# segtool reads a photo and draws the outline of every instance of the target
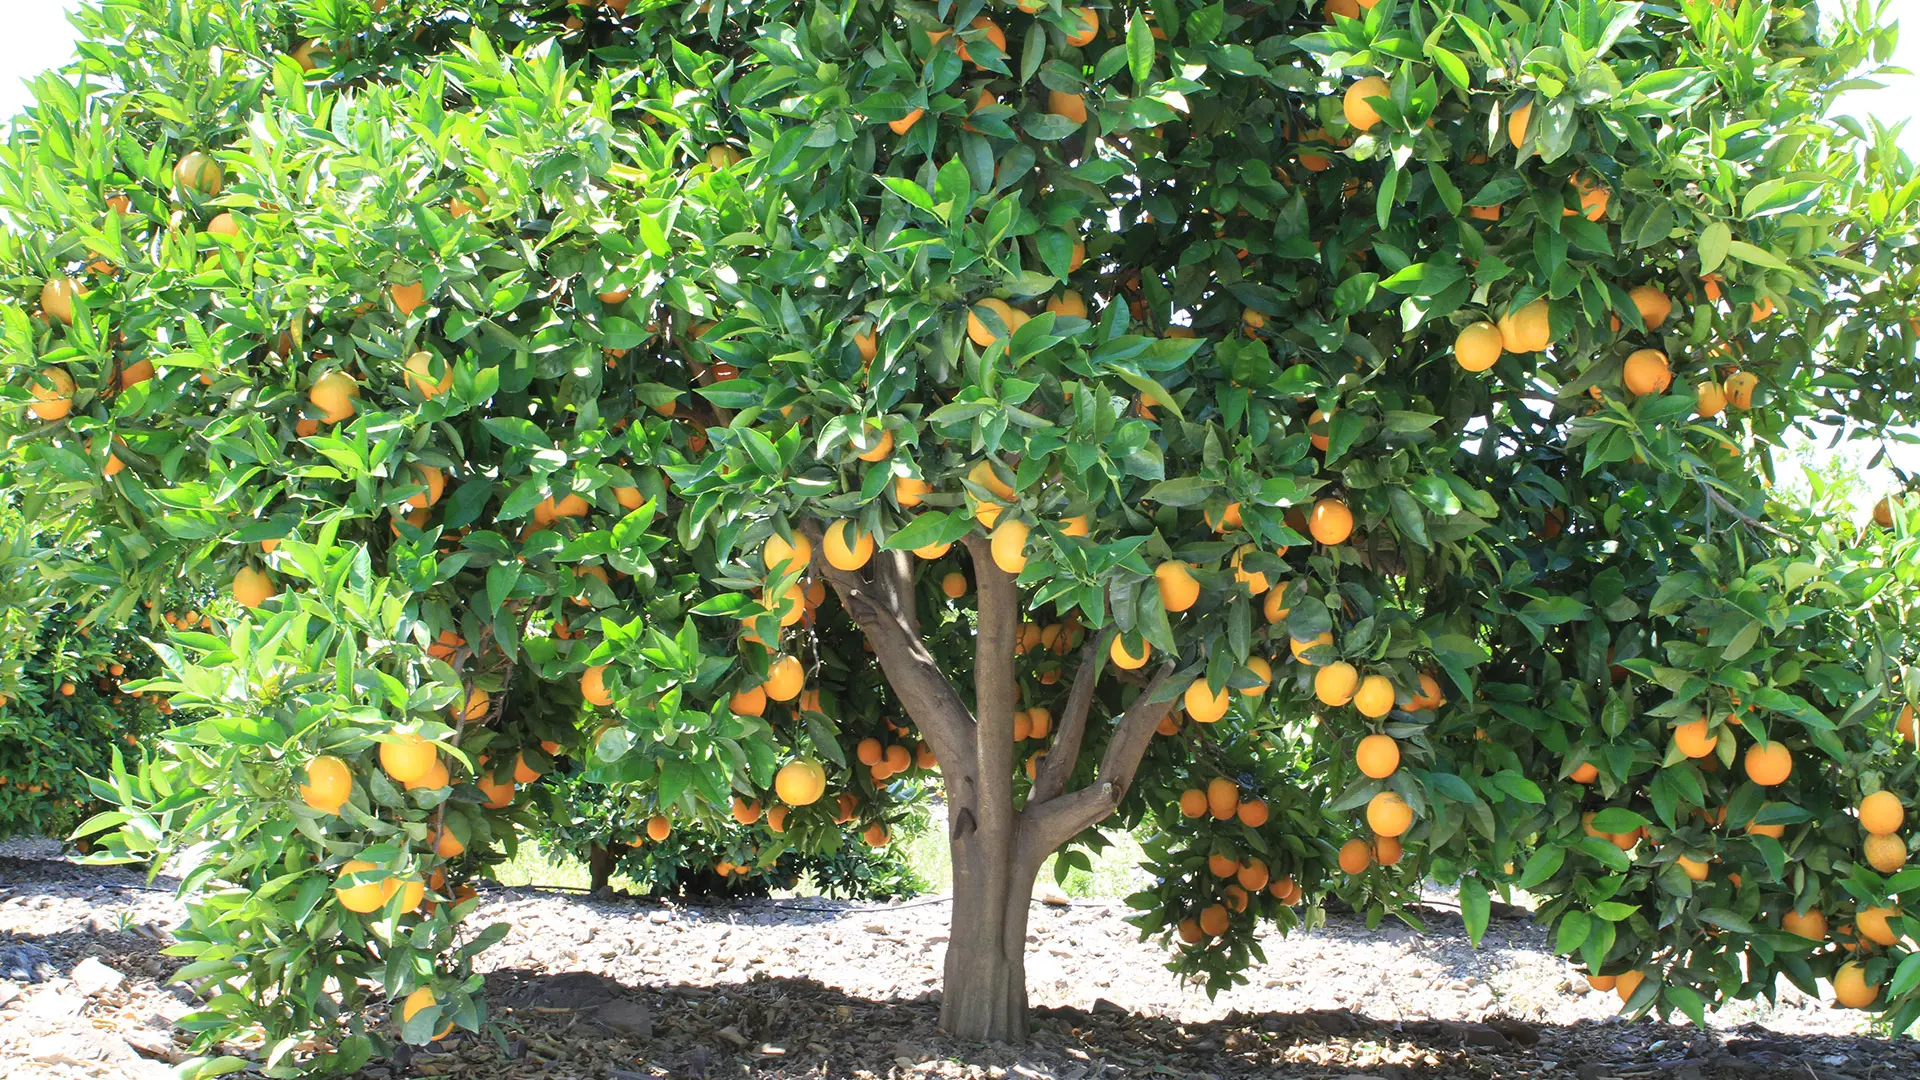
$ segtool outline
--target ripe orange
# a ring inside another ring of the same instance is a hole
[[[856,456],[859,460],[871,463],[876,463],[885,459],[892,453],[895,446],[895,439],[891,430],[882,429],[876,437],[864,432],[861,438],[855,441]]]
[[[1744,762],[1746,773],[1753,782],[1762,786],[1775,786],[1785,781],[1791,773],[1793,763],[1791,754],[1785,746],[1777,741],[1763,746],[1757,744],[1749,748],[1745,755]]]
[[[776,834],[784,834],[787,823],[791,808],[783,805],[776,805],[769,809],[766,815],[767,825],[770,831]]]
[[[484,797],[483,806],[490,809],[502,809],[512,804],[516,788],[510,779],[505,781],[496,780],[489,776],[483,775],[475,778],[475,783]]]
[[[1856,920],[1859,936],[1871,942],[1884,946],[1891,946],[1898,943],[1899,936],[1890,925],[1890,919],[1901,914],[1898,909],[1883,907],[1869,907],[1857,911]]]
[[[1496,325],[1502,340],[1502,346],[1506,352],[1520,353],[1542,351],[1551,343],[1550,308],[1544,299],[1536,299],[1502,317]]]
[[[465,842],[451,829],[444,824],[429,835],[429,841],[435,854],[442,859],[454,859],[466,850]]]
[[[357,885],[336,884],[334,891],[342,906],[355,913],[365,914],[377,911],[384,905],[391,894],[386,887],[390,878]],[[354,858],[342,865],[336,877],[336,881],[342,881],[351,875],[380,869],[374,863]]]
[[[1456,338],[1454,350],[1456,360],[1460,367],[1469,372],[1479,372],[1487,370],[1494,365],[1502,354],[1504,346],[1500,332],[1494,323],[1483,320],[1471,324],[1461,330]]]
[[[1842,965],[1831,979],[1836,1003],[1846,1008],[1863,1009],[1872,1006],[1879,996],[1879,987],[1866,981],[1865,970],[1860,963],[1851,961]]]
[[[1202,910],[1197,918],[1200,930],[1211,937],[1219,937],[1228,930],[1230,923],[1229,912],[1220,904],[1212,904]]]
[[[205,153],[194,151],[183,156],[176,165],[174,172],[175,183],[183,191],[192,190],[205,197],[211,197],[220,193],[224,186],[224,171],[221,165]]]
[[[1672,309],[1672,301],[1663,291],[1651,285],[1639,285],[1628,291],[1629,298],[1634,304],[1643,322],[1649,330],[1658,329],[1670,314]]]
[[[888,843],[890,838],[889,831],[884,823],[874,822],[867,827],[863,834],[863,839],[868,846],[875,848],[884,848]]]
[[[451,783],[451,775],[445,762],[436,757],[433,766],[421,777],[403,784],[404,790],[426,790],[437,791],[447,788]]]
[[[798,759],[784,765],[775,775],[775,792],[782,801],[791,806],[806,806],[818,801],[825,793],[826,779],[824,770],[818,762],[810,759]]]
[[[393,779],[403,784],[424,778],[438,760],[438,746],[418,733],[392,728],[388,734],[393,737],[391,741],[382,741],[379,745],[378,757],[383,770]]]
[[[1372,847],[1367,840],[1359,837],[1353,837],[1346,841],[1340,849],[1338,857],[1338,865],[1346,874],[1355,875],[1362,873],[1372,865],[1373,857]]]
[[[1217,520],[1211,510],[1203,510],[1203,519],[1215,532],[1224,533],[1233,531],[1242,527],[1243,523],[1240,503],[1232,502],[1223,509]]]
[[[982,318],[980,312],[988,312],[997,318],[1005,333],[1012,333],[1026,318],[1006,302],[997,298],[988,298],[980,301],[967,316],[967,334],[974,344],[982,348],[987,348],[1000,338],[1002,331],[992,323]],[[1012,497],[1010,492],[1002,498]]]
[[[1290,637],[1289,642],[1290,651],[1294,658],[1304,663],[1314,663],[1306,659],[1305,654],[1309,651],[1314,649],[1333,645],[1333,636],[1331,631],[1325,631],[1310,640],[1304,640]]]
[[[467,696],[463,709],[458,701],[449,706],[449,712],[458,719],[476,721],[485,718],[490,711],[491,701],[488,691],[475,687]]]
[[[1198,944],[1207,937],[1201,930],[1197,921],[1190,918],[1180,920],[1177,925],[1177,935],[1182,942],[1189,945]]]
[[[1752,396],[1758,384],[1758,377],[1751,372],[1737,371],[1727,376],[1723,384],[1724,391],[1728,405],[1735,409],[1746,410],[1752,408]]]
[[[1676,861],[1687,877],[1694,881],[1705,881],[1708,875],[1708,864],[1682,855],[1677,857]]]
[[[1109,653],[1111,661],[1118,667],[1127,670],[1137,670],[1146,664],[1151,654],[1151,646],[1142,638],[1139,642],[1140,650],[1137,655],[1129,652],[1125,640],[1125,635],[1116,634],[1110,646]]]
[[[1367,736],[1361,740],[1356,750],[1356,764],[1364,775],[1374,779],[1383,779],[1390,776],[1398,769],[1401,755],[1397,742],[1389,735],[1375,733]]]
[[[762,563],[769,571],[786,572],[805,569],[811,562],[812,554],[811,541],[803,534],[794,531],[791,544],[777,533],[768,537],[762,549]]]
[[[1366,817],[1369,826],[1377,836],[1398,837],[1404,834],[1412,824],[1413,816],[1412,809],[1399,794],[1389,791],[1377,793],[1367,804]]]
[[[1099,26],[1098,15],[1092,10],[1085,7],[1074,7],[1067,11],[1070,22],[1075,28],[1067,33],[1067,43],[1076,47],[1083,47],[1091,43],[1097,34]]]
[[[875,550],[873,534],[861,530],[856,522],[850,519],[841,519],[827,526],[823,539],[823,552],[829,564],[837,569],[849,572],[859,570],[869,562]]]
[[[1695,387],[1697,416],[1703,419],[1710,418],[1724,411],[1728,400],[1725,392],[1719,383],[1709,379],[1699,382]]]
[[[1198,723],[1209,724],[1219,721],[1228,711],[1230,700],[1227,691],[1223,689],[1217,694],[1212,691],[1205,678],[1201,677],[1192,682],[1184,693],[1184,704],[1187,712]]]
[[[352,791],[352,777],[350,769],[342,759],[330,755],[320,755],[310,760],[305,767],[307,782],[298,787],[302,801],[311,808],[329,814],[336,814],[349,799]]]
[[[40,295],[42,311],[52,320],[71,325],[74,318],[73,301],[75,297],[84,297],[87,293],[80,280],[65,276],[46,279]]]
[[[1192,577],[1188,564],[1177,561],[1162,562],[1155,570],[1156,583],[1165,609],[1173,613],[1186,611],[1196,603],[1200,593],[1200,584]]]
[[[1023,571],[1028,561],[1024,553],[1031,530],[1025,523],[1010,519],[1002,519],[991,533],[990,550],[995,565],[1008,574],[1017,576]]]
[[[893,491],[896,502],[903,507],[919,506],[924,502],[923,497],[932,491],[932,485],[923,479],[905,476],[896,476],[893,481]]]
[[[1270,874],[1265,862],[1257,858],[1250,858],[1236,871],[1235,878],[1240,886],[1249,892],[1257,892],[1268,885]]]
[[[1245,557],[1257,550],[1254,544],[1244,544],[1237,548],[1229,561],[1237,582],[1246,586],[1250,595],[1260,595],[1268,590],[1270,583],[1264,571],[1248,570],[1244,568]]]
[[[1252,798],[1239,804],[1236,810],[1236,815],[1241,823],[1250,828],[1260,828],[1270,820],[1270,810],[1264,799]]]
[[[436,360],[432,353],[423,350],[413,353],[404,364],[406,380],[415,392],[429,399],[448,392],[452,387],[454,378],[452,363]],[[442,365],[443,375],[436,381],[432,374],[432,367],[437,362]]]
[[[356,408],[354,402],[360,395],[359,387],[352,377],[337,369],[321,375],[309,389],[308,396],[311,403],[323,412],[325,424],[336,424],[354,415]]]
[[[1709,734],[1709,722],[1707,717],[1703,716],[1696,720],[1679,726],[1674,731],[1675,743],[1688,758],[1703,758],[1713,753],[1718,743],[1718,734]]]
[[[804,687],[804,670],[799,660],[792,655],[784,655],[774,661],[769,667],[768,677],[762,688],[769,699],[784,702],[794,700]]]
[[[1622,973],[1615,977],[1615,992],[1624,1006],[1633,996],[1645,979],[1645,972],[1638,970],[1631,970]]]
[[[1234,877],[1240,869],[1240,865],[1236,858],[1230,855],[1219,853],[1211,853],[1208,859],[1208,870],[1214,877],[1224,879]]]
[[[1629,392],[1636,396],[1665,392],[1672,383],[1672,375],[1669,361],[1665,353],[1655,349],[1642,349],[1629,354],[1623,370],[1623,382]]]
[[[1515,148],[1520,147],[1525,140],[1533,108],[1533,102],[1529,101],[1510,111],[1507,121],[1507,131],[1510,141]]]
[[[873,737],[867,737],[860,740],[856,747],[856,758],[862,765],[871,766],[880,762],[884,755],[884,748],[878,739]]]
[[[1263,613],[1269,624],[1276,624],[1287,618],[1291,609],[1291,602],[1287,597],[1288,583],[1283,581],[1278,583],[1267,592],[1263,604]]]
[[[1616,984],[1616,978],[1612,976],[1590,974],[1585,977],[1592,988],[1599,991],[1610,991],[1614,989]]]
[[[389,285],[388,293],[396,310],[404,317],[409,316],[426,302],[424,286],[421,282]]]
[[[964,574],[958,571],[952,571],[943,576],[941,583],[942,592],[949,598],[958,599],[966,594],[968,586],[967,580]]]
[[[236,573],[231,586],[234,599],[247,609],[255,609],[275,595],[277,591],[270,575],[263,571],[250,567],[244,567]]]
[[[1005,34],[997,24],[985,16],[975,17],[970,24],[971,29],[984,31],[984,38],[1004,54],[1007,42]],[[956,51],[963,61],[973,62],[964,39],[956,38]]]
[[[1781,930],[1815,941],[1826,941],[1829,930],[1827,919],[1818,908],[1811,908],[1803,914],[1791,910],[1784,913],[1781,918]]]
[[[1238,785],[1233,781],[1224,777],[1215,777],[1207,784],[1206,793],[1209,812],[1218,820],[1226,820],[1235,817],[1239,803]]]
[[[50,421],[61,419],[70,414],[73,404],[72,399],[76,389],[75,381],[64,369],[57,367],[48,367],[41,370],[29,385],[29,389],[36,402],[29,408],[38,419]]]
[[[1860,824],[1871,835],[1884,836],[1897,834],[1904,821],[1904,808],[1898,796],[1891,791],[1881,790],[1867,795],[1860,804],[1858,810]]]
[[[670,819],[664,815],[656,814],[649,818],[646,825],[646,834],[649,839],[657,843],[665,840],[671,835],[672,827]]]
[[[1380,866],[1394,866],[1403,858],[1404,849],[1400,841],[1395,837],[1381,836],[1375,838],[1372,849],[1373,860]]]
[[[1048,93],[1048,110],[1050,114],[1060,116],[1080,125],[1084,125],[1088,119],[1088,111],[1085,99],[1082,95],[1055,90]]]
[[[1348,124],[1360,131],[1368,131],[1379,123],[1381,118],[1369,99],[1389,97],[1391,91],[1386,79],[1376,76],[1370,76],[1360,79],[1347,89],[1343,99],[1343,115]]]
[[[1330,546],[1344,542],[1351,536],[1354,524],[1352,513],[1343,501],[1332,498],[1322,498],[1313,505],[1309,520],[1309,531],[1317,542]]]
[[[1208,811],[1208,802],[1206,793],[1198,788],[1191,788],[1183,791],[1180,797],[1178,805],[1183,816],[1190,818],[1198,818],[1205,815]]]
[[[1869,865],[1882,874],[1891,874],[1899,870],[1906,864],[1908,857],[1907,845],[1903,837],[1897,834],[1886,836],[1868,836],[1863,846],[1863,854]]]
[[[1381,675],[1367,675],[1361,682],[1351,701],[1358,712],[1370,719],[1377,719],[1386,716],[1392,709],[1395,698],[1395,692],[1389,679]]]
[[[763,716],[767,700],[767,694],[762,687],[754,686],[735,691],[729,698],[728,706],[736,714],[746,716]]]
[[[612,695],[606,688],[604,680],[605,665],[593,665],[588,667],[581,677],[581,686],[583,698],[589,703],[596,706],[606,706],[612,703]]]
[[[905,135],[925,114],[925,108],[914,108],[904,117],[888,122],[888,127],[897,135]]]

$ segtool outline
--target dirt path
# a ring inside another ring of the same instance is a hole
[[[1457,920],[1435,911],[1426,935],[1337,917],[1312,934],[1263,941],[1269,963],[1252,971],[1252,983],[1214,999],[1174,983],[1157,944],[1141,943],[1117,906],[1084,902],[1035,908],[1028,974],[1040,1030],[1023,1049],[959,1045],[935,1033],[937,976],[945,945],[946,905],[922,901],[880,906],[794,899],[685,907],[499,890],[487,894],[476,922],[510,921],[516,929],[483,959],[508,1046],[475,1039],[366,1069],[364,1077],[457,1076],[469,1078],[840,1077],[1274,1077],[1355,1080],[1505,1077],[1854,1080],[1920,1076],[1920,1045],[1855,1036],[1859,1015],[1830,1010],[1789,990],[1779,1006],[1723,1013],[1709,1031],[1612,1022],[1612,997],[1594,993],[1546,948],[1544,934],[1522,919],[1497,919],[1480,951],[1469,948]],[[0,969],[25,946],[50,978],[30,985],[0,970],[0,1078],[163,1077],[182,1053],[169,1025],[194,1004],[163,980],[178,965],[158,952],[180,908],[167,891],[147,891],[133,872],[0,855]]]

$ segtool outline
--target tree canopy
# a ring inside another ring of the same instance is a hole
[[[967,1037],[1023,1038],[1025,909],[1043,859],[1108,827],[1143,830],[1158,878],[1133,918],[1213,988],[1243,976],[1260,922],[1310,923],[1328,895],[1384,918],[1430,877],[1455,885],[1476,940],[1494,893],[1529,892],[1563,951],[1635,1009],[1684,1012],[1828,978],[1841,1001],[1920,1019],[1903,807],[1914,795],[1911,499],[1862,532],[1773,497],[1769,447],[1816,429],[1884,437],[1915,418],[1915,170],[1887,131],[1829,115],[1836,94],[1890,53],[1894,33],[1870,6],[1595,0],[1095,3],[871,0],[556,3],[496,0],[126,0],[81,11],[81,59],[39,80],[0,167],[11,474],[27,512],[93,544],[73,599],[112,621],[185,581],[223,586],[218,632],[178,628],[153,642],[180,725],[156,755],[101,782],[122,808],[93,822],[117,859],[195,849],[186,977],[208,980],[202,1045],[260,1028],[275,1070],[350,1068],[378,1049],[370,1004],[394,1001],[407,1041],[484,1024],[466,882],[511,853],[519,829],[567,810],[546,775],[561,757],[650,815],[739,835],[737,870],[889,836],[925,792],[944,792],[956,879],[942,1023]]]

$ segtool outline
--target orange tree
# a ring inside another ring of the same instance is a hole
[[[102,584],[99,580],[48,581],[48,566],[85,564],[92,551],[54,552],[41,547],[43,530],[36,525],[38,506],[0,502],[0,714],[0,833],[65,837],[84,816],[91,800],[86,777],[106,770],[115,743],[131,746],[164,723],[161,698],[128,692],[123,684],[146,677],[154,668],[153,655],[141,639],[149,634],[145,612],[136,612],[123,624],[99,621],[86,593]],[[193,603],[170,604],[169,615],[182,620]]]
[[[83,59],[40,82],[1,168],[15,482],[109,542],[113,611],[182,579],[221,582],[239,606],[221,635],[173,632],[156,686],[191,720],[136,770],[114,770],[114,858],[191,850],[188,977],[203,980],[202,1045],[261,1029],[273,1070],[349,1068],[379,1046],[366,1007],[391,1000],[408,1041],[484,1023],[462,882],[506,855],[520,829],[563,811],[543,777],[558,756],[673,822],[764,814],[759,864],[860,839],[877,846],[937,777],[955,870],[942,1023],[962,1037],[1024,1037],[1024,921],[1045,857],[1111,826],[1146,829],[1159,884],[1134,900],[1143,929],[1179,942],[1174,966],[1225,986],[1251,958],[1262,919],[1292,926],[1331,892],[1382,917],[1426,875],[1456,883],[1476,939],[1494,889],[1533,892],[1560,946],[1633,1008],[1685,1011],[1826,977],[1841,1002],[1920,1017],[1903,818],[1912,790],[1911,544],[1896,506],[1869,544],[1768,497],[1768,447],[1818,422],[1877,432],[1913,418],[1914,169],[1887,137],[1825,116],[1834,94],[1892,42],[1870,11],[1792,5],[1445,0],[1344,3],[627,2],[134,0],[82,12]]]

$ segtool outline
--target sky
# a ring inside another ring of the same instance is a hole
[[[0,33],[0,123],[16,114],[29,100],[22,80],[72,57],[73,30],[66,17],[81,0],[36,0],[32,4],[13,0],[14,13],[4,33]],[[1908,75],[1890,79],[1884,88],[1850,92],[1842,110],[1858,116],[1875,116],[1887,124],[1915,116],[1915,103],[1920,100],[1920,76]],[[1892,64],[1920,71],[1920,0],[1891,0],[1892,11],[1912,28],[1902,35]],[[1920,472],[1920,446],[1908,445],[1895,448],[1896,459],[1909,471]],[[1863,494],[1893,486],[1892,476],[1884,470],[1874,470],[1862,487]],[[1920,154],[1920,121],[1911,121],[1901,140],[1910,153]],[[1858,460],[1864,465],[1866,451],[1859,451]]]

